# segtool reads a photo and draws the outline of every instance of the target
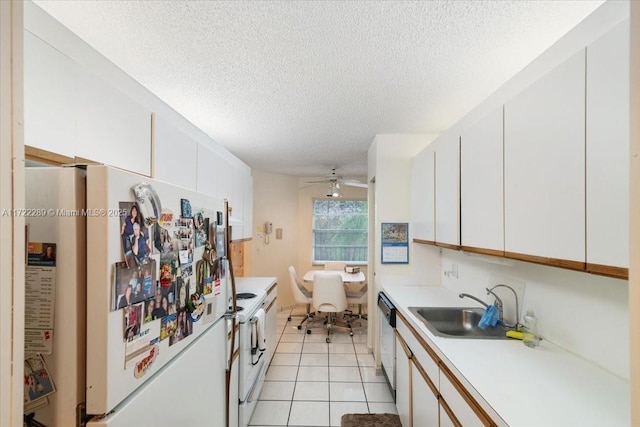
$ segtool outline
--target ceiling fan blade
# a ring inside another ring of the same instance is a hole
[[[320,180],[322,181],[308,181],[305,183],[310,184],[325,183],[328,181],[324,180]]]
[[[347,186],[357,187],[364,188],[368,188],[368,184],[353,180],[343,180],[342,183]]]

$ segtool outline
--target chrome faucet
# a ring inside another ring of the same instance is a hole
[[[493,288],[491,289],[485,288],[487,291],[487,295],[492,294],[495,299],[494,305],[495,305],[499,312],[499,321],[503,323],[503,303],[499,296],[493,292]],[[483,305],[485,309],[489,307],[489,305],[480,299],[472,295],[465,293],[460,293],[459,296],[461,299],[466,297],[474,300],[478,302]],[[505,326],[512,327],[507,325]],[[501,285],[504,286],[506,285]]]
[[[489,305],[480,299],[472,295],[465,293],[461,293],[460,292],[459,297],[462,298],[466,297],[474,300],[481,304],[486,308],[490,307],[489,306]]]
[[[517,331],[522,331],[522,325],[520,322],[520,318],[518,298],[516,291],[512,287],[508,285],[502,284],[498,284],[491,288],[492,289],[487,288],[487,294],[491,293],[492,294],[497,297],[493,290],[499,287],[503,287],[507,288],[511,290],[513,294],[515,299],[516,319],[515,324],[511,325],[504,322],[503,319],[502,307],[500,307],[500,319],[508,328],[513,328]]]

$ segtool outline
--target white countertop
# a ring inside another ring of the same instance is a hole
[[[432,345],[443,361],[476,398],[489,414],[497,414],[508,425],[514,427],[534,426],[546,427],[601,426],[614,427],[630,425],[630,386],[628,381],[619,378],[607,371],[545,340],[535,349],[524,346],[520,340],[493,340],[449,338],[434,336],[419,319],[406,309],[411,306],[432,307],[464,307],[477,306],[473,301],[460,299],[456,293],[441,287],[411,286],[384,286],[384,292],[427,342]],[[589,333],[577,329],[575,333]]]
[[[255,293],[266,292],[276,283],[277,279],[276,277],[239,277],[235,279],[236,284],[237,292],[251,292]]]

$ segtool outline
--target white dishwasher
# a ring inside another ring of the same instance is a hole
[[[395,391],[396,387],[395,362],[395,342],[396,310],[393,304],[383,292],[380,292],[378,296],[378,308],[380,312],[380,332],[381,336],[380,341],[380,353],[382,366],[391,388]],[[395,392],[394,397],[395,400]]]

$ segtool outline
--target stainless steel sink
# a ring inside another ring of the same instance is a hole
[[[489,327],[482,329],[478,327],[478,323],[485,309],[479,308],[439,307],[409,307],[410,312],[417,316],[434,335],[445,337],[475,339],[509,339],[505,334],[509,329],[503,326]]]

